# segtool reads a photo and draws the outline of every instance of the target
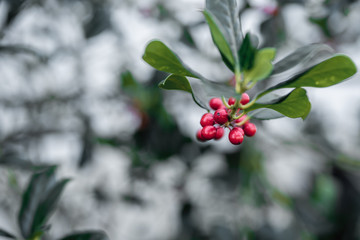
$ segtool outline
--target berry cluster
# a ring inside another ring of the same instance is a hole
[[[230,131],[228,136],[230,142],[235,145],[238,145],[242,143],[245,135],[249,137],[254,136],[257,130],[255,124],[251,123],[246,115],[241,111],[246,104],[250,103],[250,99],[249,94],[243,93],[241,98],[238,102],[234,97],[230,97],[226,104],[225,99],[221,100],[220,98],[212,98],[209,103],[210,107],[216,112],[212,113],[206,113],[201,117],[200,123],[203,128],[199,129],[196,136],[198,140],[204,142],[213,139],[217,140],[222,138],[224,134],[224,129],[229,127]]]

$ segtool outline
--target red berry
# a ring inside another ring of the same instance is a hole
[[[219,108],[226,107],[223,104],[222,100],[219,98],[212,98],[209,102],[210,107],[214,110],[221,109]]]
[[[199,129],[197,132],[196,137],[199,141],[203,142],[207,141],[206,140],[202,135],[201,133],[202,129]]]
[[[216,132],[215,139],[217,140],[222,138],[224,134],[224,129],[222,127],[218,127],[216,128]]]
[[[250,123],[245,123],[243,126],[243,128],[245,135],[249,137],[254,136],[257,130],[256,125],[252,123],[248,122]]]
[[[221,124],[221,125],[226,123],[227,121],[228,123],[228,114],[226,110],[222,108],[217,110],[216,110],[214,114],[214,119],[216,123]]]
[[[244,115],[238,119],[235,120],[235,124],[236,122],[237,124],[242,122],[247,116],[248,115]],[[248,120],[244,123],[248,123],[250,121]]]
[[[233,129],[237,130],[235,131],[240,131],[243,136],[245,135],[244,130],[242,128],[238,127],[234,127]]]
[[[236,100],[234,97],[230,97],[228,100],[228,103],[230,106],[235,104]]]
[[[242,143],[244,138],[243,133],[241,128],[234,128],[230,131],[229,136],[229,140],[232,144],[237,145],[241,144]]]
[[[215,121],[214,123],[214,119],[213,114],[209,113],[205,113],[202,117],[200,121],[201,126],[204,127],[210,125],[214,125]]]
[[[201,130],[201,134],[205,140],[210,140],[214,138],[215,138],[216,134],[216,128],[213,126],[206,126]]]
[[[247,93],[243,93],[240,101],[241,104],[244,105],[248,103],[249,103],[250,99],[249,95]]]

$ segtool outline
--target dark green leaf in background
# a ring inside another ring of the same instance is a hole
[[[49,165],[41,164],[36,164],[27,159],[25,159],[18,154],[17,152],[10,150],[5,150],[1,153],[0,158],[0,165],[5,165],[3,166],[19,169],[34,171],[38,171],[44,169],[46,169],[50,167]]]
[[[37,208],[34,217],[33,221],[32,226],[33,231],[35,232],[41,229],[45,226],[48,219],[56,207],[56,205],[64,188],[66,185],[70,180],[71,179],[64,179],[54,185],[49,192],[46,197]]]
[[[61,240],[109,240],[108,236],[104,232],[100,231],[84,231],[86,232],[82,232],[71,234],[60,239]]]
[[[168,48],[165,44],[158,40],[154,40],[149,43],[146,48],[143,56],[143,60],[156,69],[163,72],[172,73],[176,75],[183,76],[187,76],[199,78],[189,70],[181,61],[177,55]]]
[[[64,187],[69,180],[67,179],[61,181],[57,183],[55,180],[55,175],[56,167],[54,166],[40,172],[34,173],[26,190],[23,194],[22,198],[22,202],[18,218],[20,229],[22,234],[25,238],[29,238],[42,232],[46,227],[46,222],[54,210],[57,202]]]
[[[0,236],[3,237],[4,237],[12,239],[16,239],[16,237],[12,234],[7,231],[6,231],[2,229],[0,229]]]
[[[276,111],[290,118],[297,118],[301,117],[301,118],[305,119],[309,112],[310,112],[311,106],[305,90],[301,88],[296,88],[290,93],[273,101],[266,103],[256,103],[246,110],[246,113],[257,109],[264,108],[268,108]]]
[[[138,84],[139,85],[134,78],[130,71],[125,71],[121,73],[121,85],[122,89],[128,90],[130,89],[132,90],[138,88]]]

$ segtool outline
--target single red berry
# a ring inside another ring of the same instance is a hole
[[[201,133],[202,129],[199,129],[197,132],[196,137],[199,141],[203,142],[207,141],[206,140],[202,135]]]
[[[224,128],[220,127],[218,127],[216,128],[216,132],[215,139],[217,140],[222,138],[224,134]]]
[[[242,128],[238,127],[234,127],[233,129],[237,130],[235,131],[240,131],[243,136],[245,135],[244,130]]]
[[[245,135],[249,137],[254,136],[257,130],[256,125],[252,123],[248,122],[250,123],[245,123],[243,126],[243,128]]]
[[[228,138],[229,136],[229,140],[232,144],[237,145],[241,144],[243,142],[244,136],[241,128],[233,128],[230,132]]]
[[[216,123],[221,124],[221,125],[226,123],[227,121],[228,123],[228,113],[225,109],[221,108],[221,109],[216,110],[214,114],[214,119]]]
[[[215,121],[214,123],[214,119],[213,114],[209,113],[205,113],[202,117],[200,121],[201,126],[204,127],[210,125],[214,125]]]
[[[243,93],[240,101],[241,104],[244,105],[250,102],[250,98],[248,94],[247,93]]]
[[[215,138],[216,134],[216,128],[213,126],[206,126],[201,130],[201,134],[205,140],[210,140],[214,138]]]
[[[238,119],[235,120],[235,124],[236,122],[237,124],[242,122],[247,116],[248,115],[244,115]],[[249,122],[249,120],[247,120],[244,124]]]
[[[234,97],[230,97],[228,100],[228,103],[230,106],[235,104],[236,100]]]
[[[209,102],[210,107],[214,110],[215,110],[225,107],[223,104],[222,100],[219,98],[212,98]]]

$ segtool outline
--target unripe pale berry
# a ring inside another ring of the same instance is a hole
[[[200,123],[202,127],[214,125],[215,121],[214,123],[214,119],[213,114],[209,113],[205,113],[202,117],[200,121]]]
[[[241,144],[242,143],[244,138],[243,133],[241,128],[234,128],[230,131],[229,136],[229,140],[232,144],[237,145]]]
[[[201,131],[201,133],[202,137],[206,140],[210,140],[214,138],[215,138],[216,134],[216,128],[213,126],[205,126]]]
[[[215,111],[214,115],[214,119],[216,123],[221,124],[221,125],[226,123],[227,121],[228,123],[228,114],[226,110],[224,109],[219,109]]]
[[[250,123],[245,123],[243,126],[243,128],[245,135],[249,137],[254,136],[257,130],[256,125],[252,123],[248,122]]]
[[[243,93],[240,101],[241,104],[244,105],[250,102],[250,98],[248,94],[247,93]]]
[[[196,137],[199,141],[203,142],[207,141],[206,140],[202,135],[201,133],[202,129],[199,129],[197,132]]]
[[[215,110],[225,107],[223,104],[222,100],[219,98],[212,98],[209,102],[210,107],[214,110]]]
[[[228,100],[228,103],[230,106],[235,104],[236,100],[234,97],[230,97]]]
[[[221,139],[223,137],[224,133],[224,129],[221,127],[217,127],[216,130],[215,140]]]

